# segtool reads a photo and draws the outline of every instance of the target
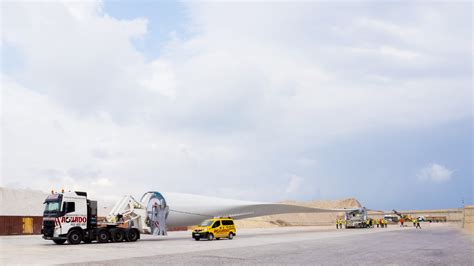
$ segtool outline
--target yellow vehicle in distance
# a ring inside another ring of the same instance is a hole
[[[205,220],[192,231],[192,237],[197,241],[201,239],[214,240],[214,239],[227,238],[231,240],[236,234],[236,228],[233,219],[229,217],[219,217]]]

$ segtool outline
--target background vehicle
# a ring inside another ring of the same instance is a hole
[[[400,213],[394,209],[393,211],[394,213],[395,214],[400,217],[401,220],[403,218],[405,222],[409,222],[413,221],[414,218],[412,216],[405,214]]]
[[[399,216],[395,215],[384,215],[384,219],[389,222],[392,223],[398,223],[399,221]]]
[[[219,218],[208,219],[202,222],[199,226],[194,229],[192,233],[192,237],[197,241],[203,238],[210,240],[224,238],[232,239],[236,234],[236,228],[234,224],[233,219],[229,217],[225,218]]]
[[[363,208],[356,209],[354,210],[346,211],[345,218],[345,228],[364,228],[368,227],[366,222],[368,218],[367,215],[367,210],[364,206]]]

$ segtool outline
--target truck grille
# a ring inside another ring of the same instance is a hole
[[[54,233],[55,223],[54,221],[43,221],[43,235],[47,237],[53,237]]]

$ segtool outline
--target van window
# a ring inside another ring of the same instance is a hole
[[[223,220],[222,223],[224,225],[234,225],[233,221],[231,220]]]
[[[216,228],[220,226],[220,221],[216,221],[213,225],[212,228]]]

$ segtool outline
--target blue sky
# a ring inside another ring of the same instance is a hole
[[[129,20],[134,19],[139,17],[146,18],[148,22],[147,27],[149,33],[142,38],[133,40],[133,43],[137,50],[141,51],[148,59],[152,60],[160,56],[160,52],[174,34],[182,38],[186,38],[192,33],[186,27],[189,21],[184,4],[177,1],[141,1],[137,5],[135,1],[105,1],[103,7],[104,12],[116,18]]]
[[[286,199],[309,200],[355,197],[368,207],[376,209],[425,209],[459,207],[462,200],[473,205],[472,3],[329,3],[325,2],[277,3],[136,2],[120,1],[91,2],[5,3],[2,9],[2,186],[35,188],[47,191],[57,186],[86,190],[101,200],[112,201],[123,194],[139,194],[149,190],[185,192],[253,200],[277,201]],[[196,187],[208,186],[205,191]]]

